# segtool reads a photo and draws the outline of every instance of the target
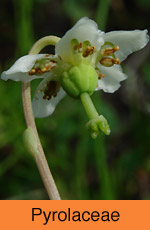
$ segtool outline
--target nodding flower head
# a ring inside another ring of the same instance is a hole
[[[96,90],[103,90],[104,92],[113,93],[120,87],[120,82],[126,79],[127,77],[122,71],[120,64],[131,53],[141,49],[146,45],[149,39],[147,32],[147,30],[121,31],[115,31],[106,33],[100,30],[95,22],[86,17],[79,20],[57,43],[55,49],[55,55],[44,54],[26,55],[16,61],[10,69],[2,73],[2,80],[10,80],[28,82],[34,79],[41,78],[43,79],[36,90],[33,100],[33,109],[35,117],[45,117],[53,113],[57,104],[66,94],[66,93],[75,98],[80,98],[81,94],[86,93],[90,95]]]

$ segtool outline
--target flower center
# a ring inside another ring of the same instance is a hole
[[[56,81],[49,81],[46,86],[45,91],[44,89],[44,94],[43,99],[45,99],[49,100],[53,97],[56,97],[58,92],[60,88],[60,83]]]
[[[96,52],[96,47],[91,45],[91,44],[88,40],[83,42],[78,43],[80,42],[76,39],[72,39],[71,42],[71,47],[74,54],[80,53],[80,55],[81,53],[83,57],[89,57],[87,56],[91,55]]]
[[[55,61],[50,58],[46,58],[45,56],[45,58],[38,60],[37,60],[32,68],[29,72],[28,74],[31,75],[42,75],[43,73],[51,71],[56,65],[57,64],[56,61]]]

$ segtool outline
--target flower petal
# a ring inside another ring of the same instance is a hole
[[[50,100],[46,99],[43,99],[44,94],[44,90],[46,87],[48,82],[54,79],[52,73],[50,77],[43,80],[42,81],[39,85],[36,91],[34,96],[32,105],[33,109],[34,116],[38,118],[41,118],[46,117],[50,115],[54,112],[56,106],[61,99],[66,95],[65,91],[61,87],[56,97],[52,97]]]
[[[73,28],[68,31],[56,45],[56,54],[60,55],[64,61],[69,62],[70,62],[72,50],[71,52],[71,46],[70,42],[72,39],[76,39],[80,42],[86,41],[86,40],[90,41],[91,45],[96,46],[98,50],[99,48],[100,50],[100,46],[103,45],[104,42],[102,36],[103,32],[99,30],[98,29],[97,24],[92,20],[86,17],[82,18],[73,26]]]
[[[119,65],[115,65],[111,67],[105,67],[99,64],[98,67],[100,70],[103,75],[104,73],[104,78],[100,78],[102,79],[98,81],[98,88],[97,86],[96,91],[101,89],[105,92],[112,93],[116,91],[120,86],[120,82],[126,79],[127,77],[127,75],[123,73],[121,67]]]
[[[131,53],[141,49],[147,44],[149,40],[148,31],[146,30],[135,30],[133,31],[118,31],[110,32],[103,34],[103,37],[105,41],[111,42],[116,46],[118,45],[120,49],[115,53],[116,57],[120,59],[120,61],[122,61]]]
[[[15,62],[11,68],[6,71],[3,72],[1,76],[2,79],[6,81],[9,79],[16,81],[20,81],[27,82],[31,81],[31,80],[45,77],[45,74],[47,73],[38,76],[36,75],[29,75],[28,73],[31,69],[37,60],[41,59],[45,57],[45,54],[39,54],[35,55],[27,55],[20,58]]]

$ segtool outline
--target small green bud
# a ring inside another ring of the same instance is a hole
[[[24,131],[23,136],[23,141],[25,146],[27,150],[31,155],[35,157],[35,155],[39,153],[38,149],[37,142],[35,135],[31,127],[29,127]]]
[[[91,136],[94,140],[98,135],[102,130],[105,134],[105,135],[109,135],[110,133],[110,129],[106,119],[105,120],[104,116],[101,115],[99,116],[98,117],[91,120],[86,124],[86,126],[90,132],[91,134]]]
[[[92,66],[81,63],[80,65],[71,67],[68,71],[64,72],[63,73],[60,79],[61,79],[61,84],[63,88],[70,96],[75,98],[79,97],[81,93],[85,93],[86,92],[90,95],[94,92],[98,84],[98,78],[97,74],[95,70]]]

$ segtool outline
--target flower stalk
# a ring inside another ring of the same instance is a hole
[[[32,109],[31,96],[30,82],[25,83],[24,81],[22,84],[22,98],[24,113],[25,118],[27,126],[27,128],[32,129],[34,135],[36,139],[37,145],[37,151],[31,155],[35,156],[34,157],[38,168],[42,179],[50,199],[53,200],[59,200],[61,199],[55,183],[50,170],[40,141],[35,122]],[[45,46],[51,45],[55,45],[59,39],[58,37],[52,36],[48,36],[41,39],[34,44],[29,53],[30,54],[36,54],[40,52]]]
[[[80,96],[83,106],[86,112],[88,117],[90,120],[95,118],[98,117],[98,114],[93,103],[89,94],[85,92],[86,93],[82,93]]]

